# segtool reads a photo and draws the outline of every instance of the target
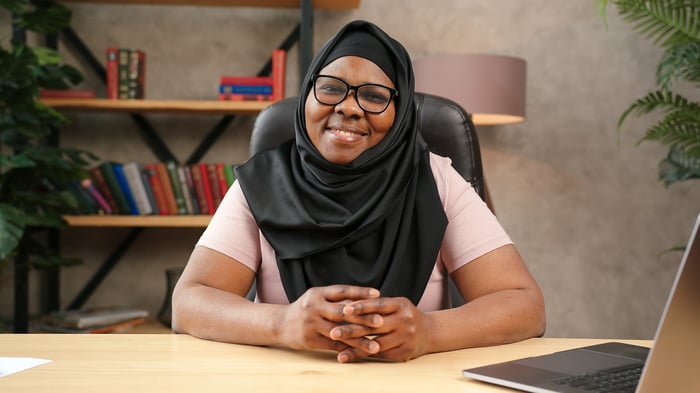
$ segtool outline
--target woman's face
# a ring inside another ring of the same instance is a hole
[[[350,90],[346,98],[336,105],[328,105],[320,103],[314,97],[313,88],[306,97],[305,110],[306,127],[309,137],[316,148],[323,156],[328,161],[339,164],[346,164],[351,162],[363,152],[381,141],[393,125],[395,117],[395,107],[393,98],[385,111],[377,114],[365,112],[358,104],[355,91]],[[376,64],[362,57],[346,56],[335,60],[320,70],[319,74],[337,77],[352,86],[372,83],[394,88],[392,81]]]

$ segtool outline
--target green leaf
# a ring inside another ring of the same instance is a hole
[[[8,204],[0,203],[0,261],[3,261],[13,255],[24,234],[25,226],[24,216],[22,211]]]

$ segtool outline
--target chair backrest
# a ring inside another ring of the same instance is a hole
[[[460,105],[446,98],[422,93],[415,93],[415,100],[418,112],[419,130],[432,151],[437,154],[451,158],[453,167],[472,185],[480,196],[484,199],[484,184],[482,164],[478,140],[475,128],[469,115]],[[290,97],[274,103],[267,107],[258,115],[251,134],[250,149],[251,156],[260,151],[277,145],[294,137],[292,124],[295,111],[299,97]]]
[[[431,151],[439,155],[451,158],[453,166],[466,180],[470,182],[481,198],[485,199],[483,171],[479,145],[475,127],[468,113],[458,104],[446,98],[423,93],[415,93],[415,100],[417,107],[419,127],[422,136],[429,146]],[[274,147],[283,142],[295,138],[292,125],[295,112],[299,97],[291,97],[276,102],[265,108],[257,117],[251,134],[250,151],[251,156],[260,151]],[[463,304],[463,300],[451,278],[448,282],[452,306]]]

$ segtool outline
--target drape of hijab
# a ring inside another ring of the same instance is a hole
[[[354,21],[345,26],[323,46],[313,60],[303,81],[294,122],[295,139],[274,148],[258,153],[236,169],[236,174],[252,213],[263,235],[275,251],[281,278],[288,299],[293,302],[310,287],[338,284],[349,284],[378,288],[383,296],[405,296],[416,305],[421,298],[435,263],[447,222],[430,168],[427,145],[419,134],[414,101],[414,78],[410,58],[405,48],[374,24],[364,21]],[[304,115],[305,102],[312,86],[311,77],[332,61],[343,56],[360,56],[377,64],[393,82],[399,93],[394,102],[396,116],[393,126],[381,141],[348,164],[338,164],[327,161],[315,148],[306,131]]]

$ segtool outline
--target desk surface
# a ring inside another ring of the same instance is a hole
[[[137,392],[215,392],[226,391],[245,392],[292,391],[315,392],[341,391],[424,392],[484,392],[509,391],[461,377],[461,369],[517,358],[547,353],[610,340],[541,338],[497,347],[469,349],[428,355],[403,363],[371,361],[341,365],[335,361],[335,354],[328,352],[312,352],[219,343],[197,339],[186,335],[164,334],[61,335],[51,334],[0,334],[0,357],[31,357],[53,360],[48,363],[0,379],[0,392],[108,392],[130,393]],[[651,346],[651,341],[625,340],[633,344]]]

